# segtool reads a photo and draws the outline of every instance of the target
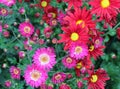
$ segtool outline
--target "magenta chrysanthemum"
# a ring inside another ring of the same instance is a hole
[[[52,78],[52,81],[55,85],[56,84],[63,82],[66,78],[66,74],[62,72],[57,72],[59,73],[54,74]]]
[[[47,47],[49,48],[43,48],[37,49],[34,55],[33,54],[33,59],[34,63],[38,65],[44,69],[49,70],[56,64],[55,56],[56,58],[56,56],[53,48]]]
[[[20,24],[19,27],[19,32],[20,32],[22,36],[26,37],[30,37],[33,33],[34,31],[34,27],[31,23],[27,22],[24,22]]]
[[[33,87],[38,87],[43,83],[45,83],[46,79],[47,81],[48,76],[46,71],[42,69],[38,66],[34,64],[30,65],[28,65],[26,70],[25,71],[24,77],[27,84],[28,84]]]
[[[71,68],[75,67],[76,65],[76,60],[73,58],[68,56],[68,57],[63,58],[62,61],[62,62],[65,67],[70,69]]]
[[[20,73],[21,73],[20,69],[14,66],[11,66],[10,69],[10,73],[12,78],[15,79],[20,79]]]
[[[16,0],[0,0],[0,4],[1,3],[9,7],[10,7],[16,3]]]
[[[88,49],[87,45],[83,44],[73,44],[70,48],[69,50],[71,58],[72,57],[78,59],[82,59],[86,56],[88,55]]]

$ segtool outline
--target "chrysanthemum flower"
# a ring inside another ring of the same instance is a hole
[[[82,4],[82,0],[63,0],[63,1],[68,3],[68,9],[71,9],[72,5],[75,9],[75,7],[79,8]]]
[[[55,73],[52,77],[52,81],[55,85],[56,84],[63,82],[66,78],[66,74],[62,72],[57,72],[59,73]]]
[[[28,65],[26,70],[25,71],[24,77],[27,84],[33,87],[38,87],[42,84],[46,82],[44,81],[46,81],[48,77],[47,72],[38,66],[34,64],[30,65]]]
[[[42,69],[50,70],[56,63],[55,57],[56,57],[54,50],[54,49],[47,47],[49,48],[43,48],[37,49],[34,55],[33,56],[33,60],[36,65],[40,65],[38,66],[44,68]]]
[[[103,38],[101,37],[95,37],[94,36],[93,41],[95,48],[97,48],[101,46],[102,46]]]
[[[20,73],[21,73],[20,69],[14,66],[11,66],[10,69],[10,73],[12,78],[15,79],[20,79]]]
[[[46,23],[50,24],[51,20],[56,19],[57,19],[57,8],[55,8],[51,6],[49,6],[46,10],[42,17],[42,18]]]
[[[98,71],[95,71],[91,70],[93,71],[88,71],[89,77],[85,78],[84,79],[88,81],[88,89],[105,89],[104,85],[105,87],[105,83],[108,79],[109,81],[109,78],[105,70],[101,69],[96,70]]]
[[[92,57],[96,60],[98,57],[103,55],[103,50],[105,47],[106,46],[102,46],[102,45],[98,47],[95,47],[94,43],[93,45],[90,45],[89,48],[89,52],[87,57],[89,58]]]
[[[49,3],[50,5],[50,0],[39,0],[41,1],[37,4],[35,5],[38,7],[43,8],[46,12],[46,9],[50,6]]]
[[[91,60],[86,57],[85,58],[81,60],[77,60],[79,61],[77,62],[75,68],[76,76],[80,77],[80,75],[86,73],[86,70],[90,69],[92,65],[92,64]]]
[[[75,67],[76,63],[76,60],[73,58],[68,56],[68,57],[63,58],[62,61],[63,65],[67,68],[71,68]]]
[[[69,25],[72,25],[73,21],[76,25],[80,25],[83,27],[81,28],[86,28],[87,31],[89,28],[95,28],[95,24],[93,20],[92,19],[92,15],[90,11],[86,10],[86,8],[81,9],[79,8],[75,8],[75,9],[74,13],[69,12],[68,14],[64,19],[64,20],[69,22]]]
[[[1,0],[0,3],[1,3],[9,7],[10,7],[16,3],[16,0]]]
[[[88,48],[86,44],[72,44],[69,50],[70,56],[76,59],[82,59],[86,56],[88,55]]]
[[[61,85],[60,83],[59,89],[71,89],[71,88],[68,84],[62,83]]]
[[[120,6],[120,0],[91,0],[90,3],[90,4],[92,7],[92,14],[96,14],[99,18],[100,17],[101,20],[104,20],[108,22],[112,19],[114,18],[115,20],[118,13]]]
[[[62,42],[66,44],[65,45],[64,49],[67,50],[72,44],[73,43],[84,43],[84,44],[88,42],[88,38],[89,38],[88,34],[83,28],[82,29],[80,25],[77,25],[77,26],[74,24],[68,27],[63,27],[62,29],[64,33],[59,35],[61,36],[61,39],[59,41],[61,44]]]
[[[0,8],[0,15],[3,16],[7,16],[8,14],[8,10],[4,8]]]
[[[27,22],[22,22],[24,23],[20,23],[19,28],[19,32],[20,32],[22,36],[26,37],[30,37],[33,33],[34,31],[34,27],[31,23]]]

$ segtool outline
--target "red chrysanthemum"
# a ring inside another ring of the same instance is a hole
[[[50,1],[51,0],[39,0],[41,1],[37,4],[36,5],[36,6],[44,9],[45,10],[49,7]]]
[[[90,69],[92,65],[93,65],[91,60],[86,58],[85,58],[82,60],[78,61],[75,67],[76,76],[80,77],[81,72],[82,73],[85,73],[87,69]]]
[[[88,57],[88,59],[91,57],[93,57],[96,61],[98,57],[103,55],[103,49],[106,47],[104,46],[95,47],[95,45],[90,45],[89,48],[89,53],[87,57]]]
[[[81,9],[79,8],[75,8],[75,9],[74,13],[69,12],[67,16],[64,18],[64,20],[69,22],[69,24],[70,26],[73,22],[77,25],[81,25],[83,29],[84,28],[88,29],[91,28],[95,28],[95,24],[93,20],[92,22],[92,15],[90,11],[86,10],[86,8]]]
[[[68,3],[68,9],[71,9],[72,5],[74,7],[78,7],[79,8],[82,4],[82,0],[63,0],[63,1]]]
[[[42,19],[47,23],[50,24],[50,21],[54,19],[57,19],[57,9],[53,7],[49,6],[46,10],[44,14],[43,15]]]
[[[64,27],[61,29],[65,32],[62,34],[60,34],[61,38],[59,41],[61,44],[62,42],[66,44],[65,45],[64,49],[67,50],[70,46],[72,43],[84,43],[84,44],[88,42],[88,38],[89,38],[88,34],[83,28],[82,29],[80,25],[77,25],[77,26],[73,24],[74,25],[72,25],[68,27]]]
[[[90,5],[93,7],[91,11],[92,11],[92,14],[95,14],[100,17],[101,20],[104,20],[108,22],[112,20],[115,20],[117,15],[119,11],[120,5],[120,0],[91,0]]]
[[[97,71],[90,70],[88,71],[89,77],[85,78],[84,79],[88,81],[88,89],[106,89],[104,88],[105,84],[105,83],[108,79],[109,81],[109,78],[105,70],[101,69],[98,69]]]

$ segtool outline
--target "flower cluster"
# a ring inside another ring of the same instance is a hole
[[[81,0],[21,0],[0,0],[0,20],[1,18],[0,25],[0,54],[1,54],[0,58],[4,59],[0,63],[2,68],[5,69],[5,73],[3,70],[3,79],[5,79],[3,87],[7,87],[13,89],[17,89],[16,86],[19,85],[18,89],[22,89],[21,87],[28,89],[32,87],[36,89],[40,88],[41,89],[80,89],[84,88],[91,89],[105,89],[106,81],[110,79],[109,75],[108,75],[106,70],[99,67],[103,67],[102,62],[106,53],[110,51],[106,51],[110,45],[104,42],[108,39],[108,34],[114,35],[113,31],[116,29],[117,38],[120,39],[120,28],[116,28],[120,25],[116,19],[120,11],[120,0],[89,0],[89,2],[85,2]],[[9,76],[4,76],[4,75],[9,67]],[[111,30],[108,31],[107,29],[113,29]],[[1,68],[0,72],[1,74]]]

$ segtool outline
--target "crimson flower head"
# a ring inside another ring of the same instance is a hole
[[[100,17],[101,20],[105,20],[107,22],[111,21],[112,19],[116,19],[116,17],[119,11],[120,5],[120,0],[91,0],[90,3],[91,6],[93,7],[91,11],[92,11],[92,14],[96,14],[99,18]]]
[[[77,7],[79,8],[82,4],[82,0],[63,0],[63,1],[68,3],[68,9],[71,9],[72,5],[74,8]]]
[[[50,1],[51,0],[39,0],[41,1],[37,4],[36,5],[36,6],[41,8],[45,10],[49,7]]]
[[[105,70],[101,69],[99,69],[95,71],[93,70],[89,70],[88,72],[89,76],[85,78],[84,79],[88,81],[88,89],[106,89],[104,88],[105,86],[105,82],[110,79]]]
[[[67,21],[68,21],[69,25],[73,24],[74,23],[77,25],[81,25],[82,28],[86,28],[88,32],[89,27],[90,28],[95,28],[95,23],[92,19],[92,15],[90,11],[86,10],[86,8],[81,9],[79,8],[75,8],[75,11],[73,12],[67,12],[69,13],[65,16],[64,20]]]
[[[88,34],[83,28],[82,29],[80,25],[77,25],[77,26],[74,24],[68,27],[63,27],[62,29],[64,33],[62,34],[60,34],[61,39],[59,41],[60,43],[64,43],[65,45],[64,49],[66,50],[70,47],[72,43],[84,43],[84,44],[88,42],[88,38],[89,38]]]
[[[42,18],[46,23],[50,24],[50,21],[54,19],[57,19],[57,8],[55,8],[51,6],[49,6],[45,11],[45,12],[42,17]]]

